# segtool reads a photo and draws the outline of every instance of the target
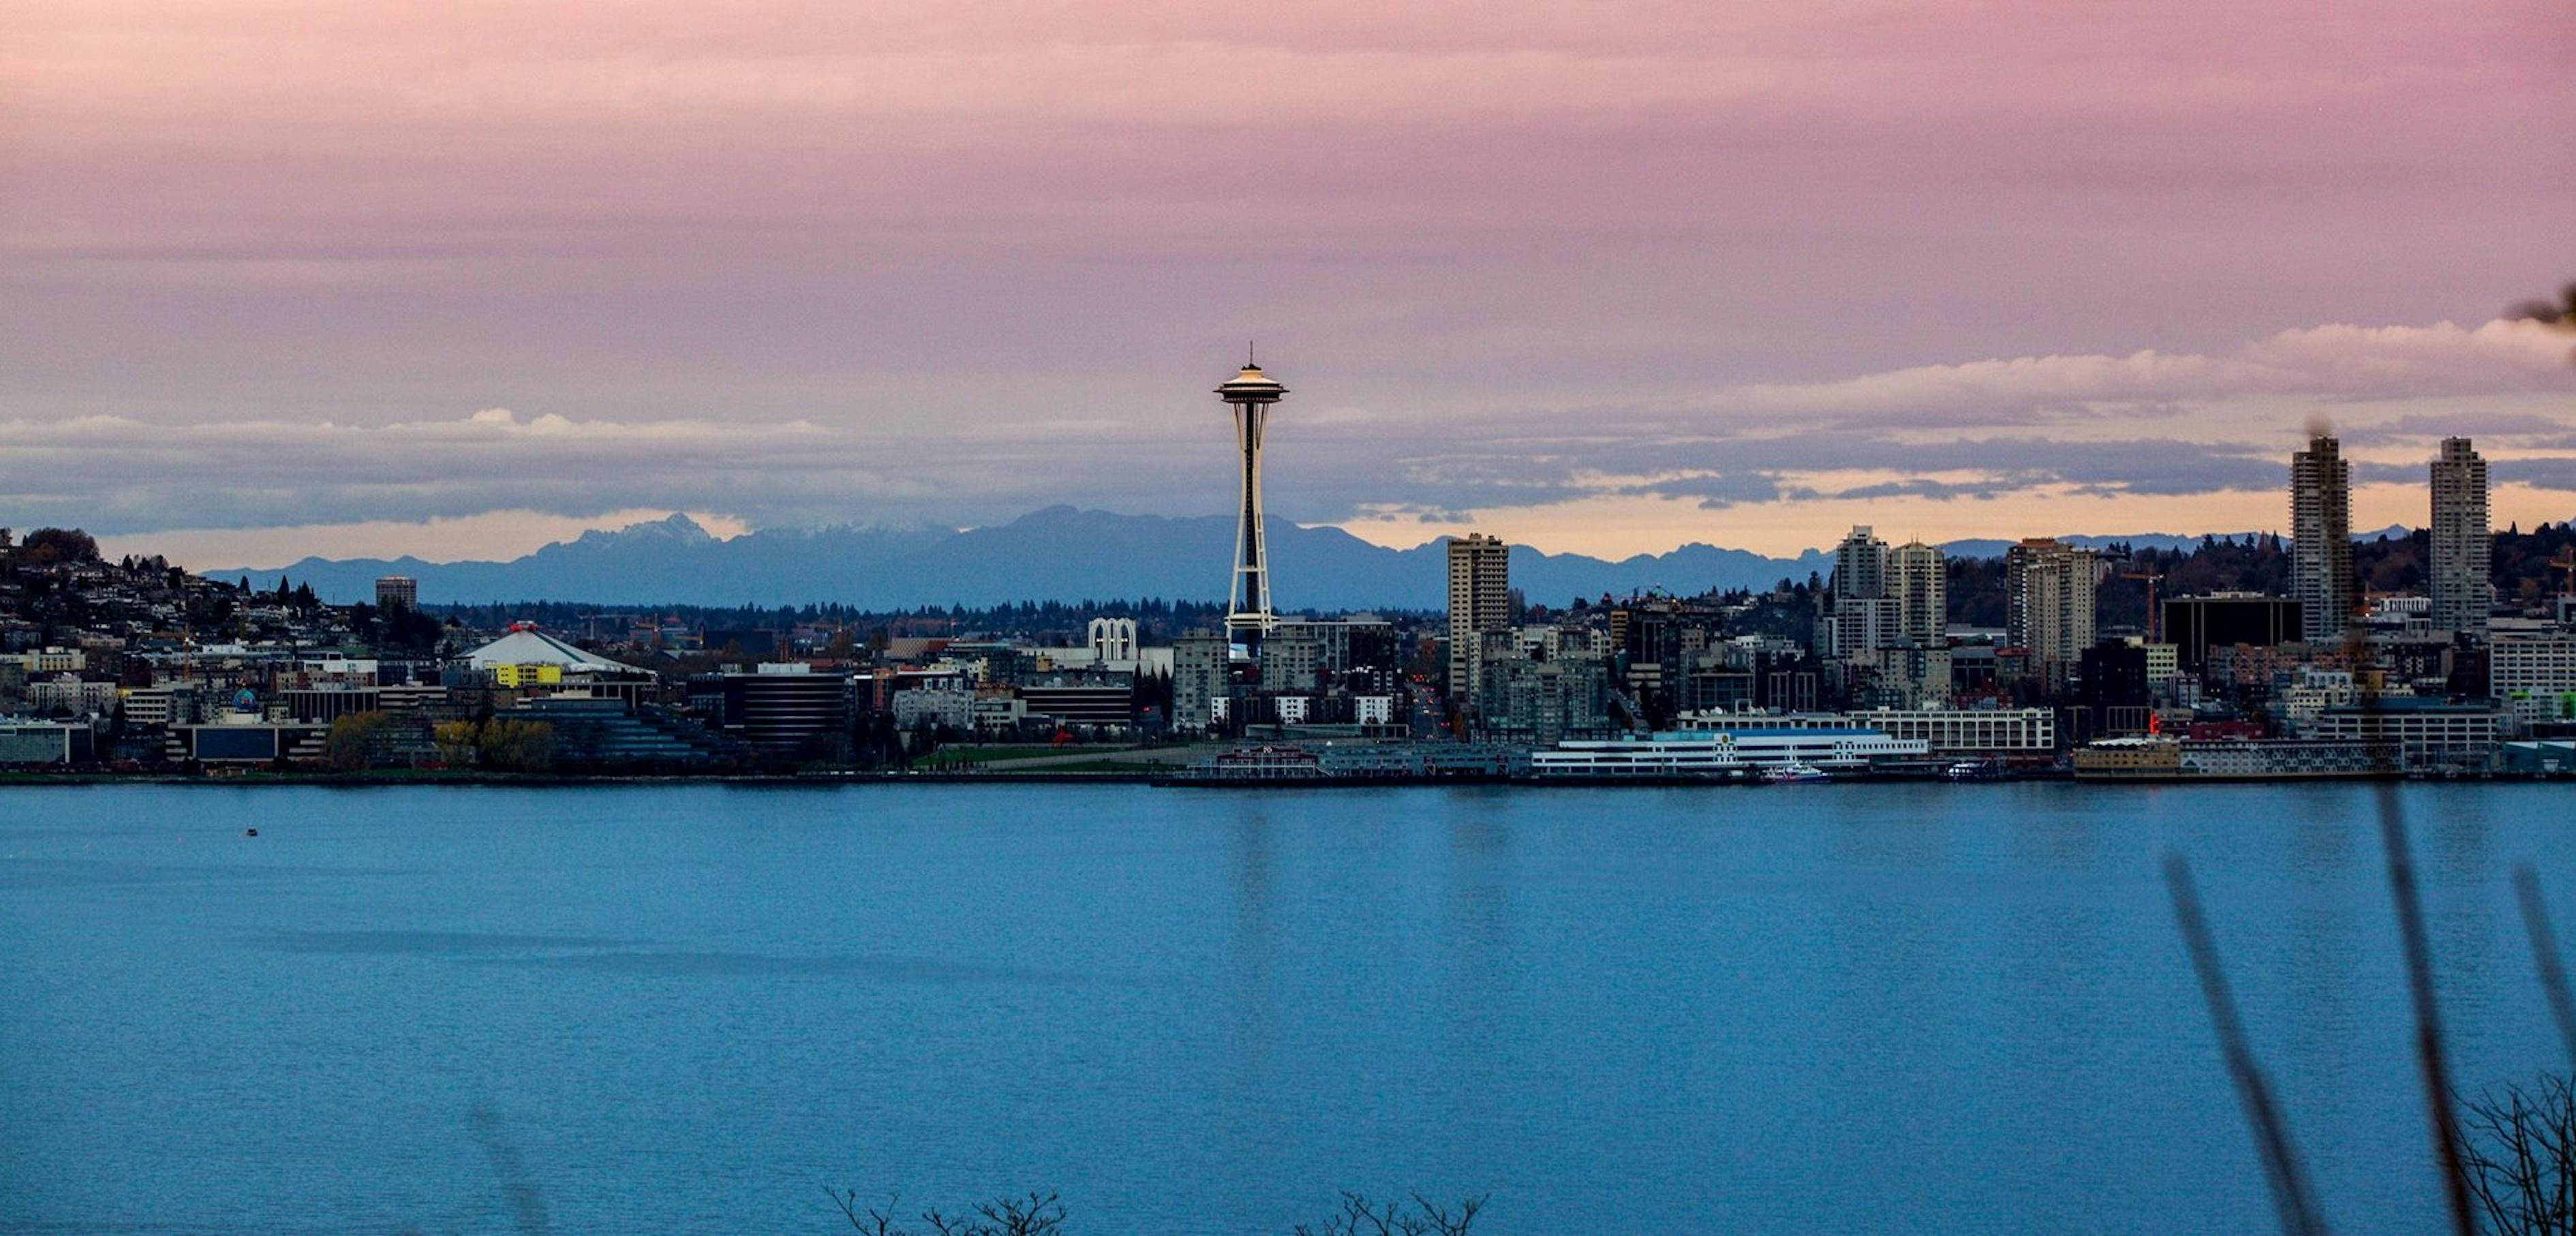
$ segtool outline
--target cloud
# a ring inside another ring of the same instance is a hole
[[[2576,489],[2561,460],[2508,458],[2568,436],[2576,418],[2533,411],[2535,395],[2567,380],[2531,327],[2494,323],[2478,327],[2326,327],[2280,332],[2222,354],[2031,357],[1924,367],[1805,383],[1767,383],[1584,406],[1392,414],[1340,403],[1309,410],[1295,395],[1273,424],[1268,472],[1272,510],[1306,522],[1403,517],[1450,524],[1481,508],[1540,508],[1609,494],[1683,500],[1709,510],[1871,500],[2032,500],[2035,495],[2170,497],[2276,489],[2307,416],[2327,412],[2344,424],[2360,482],[2420,480],[2422,439],[2457,429],[2483,433],[2500,478]],[[24,522],[82,523],[99,532],[408,523],[522,509],[570,519],[638,509],[719,511],[757,526],[996,521],[1053,501],[1181,514],[1223,510],[1231,500],[1231,440],[1210,400],[1191,414],[1144,423],[1072,415],[1055,425],[977,418],[581,417],[492,407],[443,419],[156,421],[118,415],[0,421],[0,500]]]
[[[2258,396],[2294,396],[2330,401],[2564,389],[2564,339],[2537,324],[2497,320],[2469,329],[2445,322],[2426,327],[2333,325],[2282,331],[2228,354],[2055,355],[1920,366],[1837,381],[1751,384],[1720,391],[1706,401],[1712,411],[1743,417],[1823,417],[1842,423],[1921,427],[2029,425],[2093,416],[2108,411],[2161,417],[2214,400]]]

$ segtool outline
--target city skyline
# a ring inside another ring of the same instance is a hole
[[[630,512],[683,510],[748,528],[853,523],[989,524],[1056,503],[1161,515],[1224,510],[1227,442],[1204,433],[1204,374],[1250,335],[1300,380],[1299,413],[1276,442],[1272,513],[1398,545],[1476,526],[1545,549],[1622,555],[1696,541],[1774,552],[1825,545],[1854,522],[1918,538],[2265,527],[2276,459],[2313,415],[2339,425],[2356,466],[2358,525],[2395,523],[2440,435],[2475,436],[2492,462],[2497,524],[2563,518],[2576,503],[2576,437],[2563,338],[2489,319],[2571,269],[2570,149],[2542,138],[2576,101],[2553,53],[2561,15],[2536,1],[2315,16],[2200,3],[2068,14],[2043,6],[1634,6],[1574,20],[1537,6],[1482,6],[1473,20],[1328,5],[1293,13],[744,8],[714,30],[674,9],[420,15],[287,5],[28,11],[0,56],[13,178],[0,246],[0,497],[18,524],[79,523],[115,540],[158,532],[206,563],[369,551],[492,557]]]

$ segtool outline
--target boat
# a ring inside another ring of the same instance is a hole
[[[1765,770],[1762,774],[1762,780],[1769,784],[1799,784],[1828,782],[1832,780],[1831,774],[1815,766],[1798,761],[1792,761]]]
[[[1959,761],[1948,766],[1942,774],[1945,779],[1952,782],[1970,782],[2000,780],[2002,775],[2001,769],[1991,763],[1983,761]]]

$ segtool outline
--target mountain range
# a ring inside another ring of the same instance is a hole
[[[337,604],[370,599],[379,575],[410,575],[424,604],[566,601],[618,606],[838,603],[878,611],[949,605],[987,607],[1023,601],[1136,599],[1221,600],[1234,539],[1232,516],[1175,517],[1127,515],[1057,505],[1000,525],[962,530],[854,528],[771,529],[719,541],[684,514],[550,544],[517,560],[435,563],[408,556],[391,560],[306,558],[279,570],[221,569],[203,573],[272,589],[282,576]],[[1438,609],[1446,604],[1445,537],[1402,551],[1370,543],[1338,528],[1271,523],[1274,603],[1284,610]],[[1683,595],[1715,588],[1758,588],[1831,570],[1831,552],[1812,549],[1788,559],[1694,543],[1663,553],[1612,560],[1512,547],[1511,582],[1533,601],[1547,603],[1660,589]],[[2196,543],[2200,537],[2160,535],[2068,538],[2077,543],[2167,547]],[[1961,541],[1942,547],[1953,555],[1994,556],[2006,541]]]

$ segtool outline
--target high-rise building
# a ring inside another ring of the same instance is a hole
[[[1869,525],[1853,526],[1838,548],[1832,589],[1835,600],[1879,600],[1887,597],[1888,548]]]
[[[380,610],[388,610],[399,606],[406,609],[417,609],[418,589],[416,580],[408,576],[390,575],[378,578],[375,582],[375,605]],[[2481,492],[2483,492],[2483,466],[2481,465]]]
[[[1267,413],[1288,391],[1249,360],[1237,377],[1215,389],[1232,411],[1241,458],[1238,529],[1225,630],[1236,640],[1255,643],[1274,626],[1262,501],[1261,456]]]
[[[2028,650],[2035,670],[2054,686],[2064,686],[2073,674],[2084,651],[2094,643],[2097,560],[2093,551],[2064,544],[2052,538],[2025,539],[2007,550],[2008,638],[2013,645]]]
[[[1889,593],[1898,604],[1898,637],[1925,647],[1946,644],[1947,632],[1946,560],[1940,550],[1916,540],[1894,549],[1889,556]]]
[[[1837,548],[1832,588],[1832,610],[1819,634],[1819,652],[1838,658],[1859,658],[1898,639],[1899,607],[1888,588],[1889,550],[1869,526],[1854,526]]]
[[[2354,606],[2354,572],[2350,520],[2350,464],[2341,458],[2338,439],[2327,435],[2312,436],[2307,449],[2293,454],[2290,489],[2293,540],[2290,567],[2292,596],[2301,603],[2302,639],[2311,644],[2341,641]]]
[[[2489,529],[2488,467],[2468,438],[2446,438],[2430,468],[2431,509],[2429,569],[2433,628],[2482,640],[2487,632],[2491,593],[2492,541]]]
[[[1449,648],[1449,690],[1451,698],[1472,707],[1481,684],[1486,634],[1509,630],[1508,546],[1499,539],[1476,532],[1448,543],[1449,587],[1448,620]]]

